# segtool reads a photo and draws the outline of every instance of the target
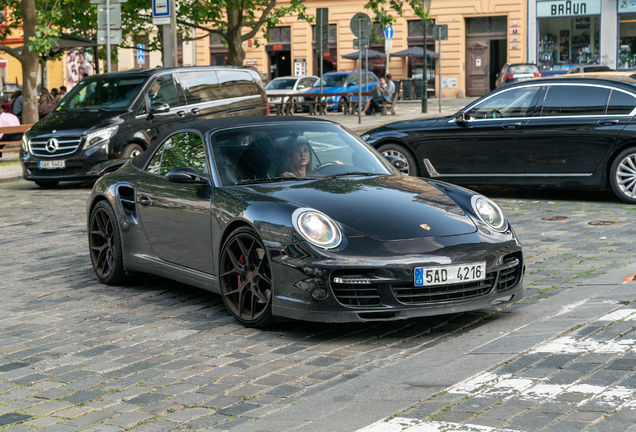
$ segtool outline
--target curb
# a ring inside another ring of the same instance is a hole
[[[12,182],[22,180],[22,176],[20,174],[19,176],[7,177],[1,178],[0,176],[0,185],[1,183],[5,183]]]

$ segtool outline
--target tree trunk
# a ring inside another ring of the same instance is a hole
[[[39,61],[38,53],[28,49],[28,42],[31,37],[35,37],[37,22],[38,24],[35,5],[35,0],[22,0],[21,4],[22,8],[23,18],[24,46],[22,54],[23,97],[23,103],[22,124],[29,124],[35,123],[39,120],[37,98],[38,94],[37,89],[37,81]]]
[[[236,66],[242,66],[245,58],[245,51],[244,51],[241,38],[242,34],[241,18],[239,11],[235,9],[231,9],[228,4],[227,12],[228,24],[227,38],[226,39],[228,46],[228,64]]]

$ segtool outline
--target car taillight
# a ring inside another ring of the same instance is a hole
[[[267,114],[270,115],[270,110],[269,99],[266,99],[267,105]]]
[[[505,79],[513,79],[514,77],[514,75],[512,74],[505,74]]]
[[[534,77],[542,77],[542,74],[540,73],[534,73]]]

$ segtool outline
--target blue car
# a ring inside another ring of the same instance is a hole
[[[323,93],[332,93],[349,92],[354,93],[351,100],[358,101],[358,71],[354,72],[328,72],[323,75]],[[368,91],[365,84],[365,72],[362,72],[362,92],[371,91],[379,82],[378,77],[372,72],[368,72]],[[346,97],[339,97],[329,97],[327,106],[328,110],[335,110],[342,111],[344,102],[346,101]],[[320,93],[320,80],[317,80],[308,91],[305,92],[304,102],[311,100],[309,95],[313,94]],[[308,104],[300,102],[302,107],[306,108]]]

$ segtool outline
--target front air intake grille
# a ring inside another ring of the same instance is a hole
[[[522,266],[519,259],[513,256],[508,257],[504,258],[504,265],[509,267],[499,272],[499,277],[497,285],[497,292],[505,291],[515,286],[518,282],[521,276]]]
[[[379,286],[368,274],[350,275],[352,274],[342,275],[333,274],[331,280],[331,286],[335,297],[341,304],[349,306],[374,306],[380,304]]]
[[[405,304],[425,304],[460,300],[477,297],[486,294],[491,291],[497,275],[497,272],[486,273],[486,277],[484,280],[466,283],[443,285],[421,287],[415,286],[411,283],[406,283],[392,284],[391,288],[393,293],[398,301]]]
[[[82,167],[70,167],[72,168],[56,169],[29,169],[30,175],[37,177],[55,177],[76,176],[80,174],[82,170]]]
[[[32,154],[39,157],[55,157],[73,154],[80,146],[82,138],[81,136],[61,136],[59,137],[55,137],[41,138],[37,137],[29,139],[29,146]]]

